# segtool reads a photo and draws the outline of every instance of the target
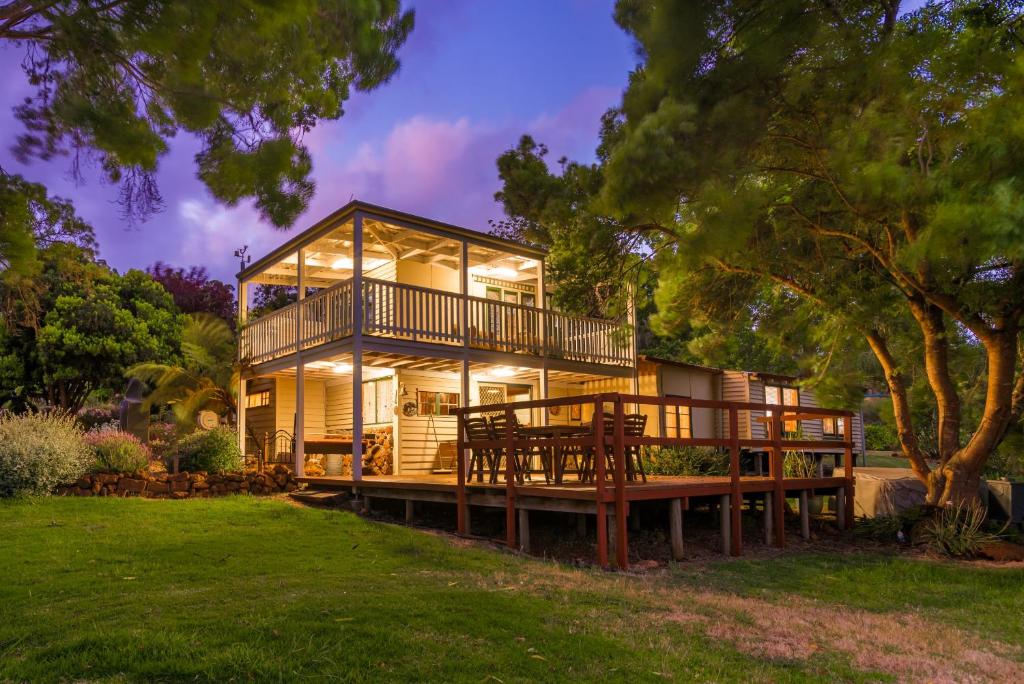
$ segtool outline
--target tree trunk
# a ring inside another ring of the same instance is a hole
[[[927,379],[936,401],[938,424],[938,452],[941,462],[949,459],[960,448],[961,401],[949,370],[949,346],[943,312],[934,306],[911,300],[910,308],[922,331],[924,342],[924,360]]]
[[[942,462],[940,466],[930,473],[926,481],[928,486],[927,503],[940,506],[974,499],[978,496],[981,474],[988,458],[1004,438],[1009,427],[1012,414],[1016,365],[1016,329],[999,331],[982,341],[986,349],[987,361],[987,389],[983,414],[978,426],[968,443]]]

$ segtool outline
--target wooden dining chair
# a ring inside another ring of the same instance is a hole
[[[472,447],[467,477],[467,481],[471,481],[475,468],[477,475],[477,481],[482,483],[486,469],[489,481],[493,481],[495,477],[495,452],[492,448]],[[467,417],[465,421],[465,437],[468,442],[481,441],[489,441],[492,437],[486,419],[482,417]]]
[[[643,464],[641,445],[625,445],[624,450],[626,477],[630,481],[635,481],[638,472],[643,482],[646,483],[646,475]],[[637,413],[624,415],[624,437],[643,437],[648,417],[644,414]]]
[[[532,463],[535,458],[539,458],[542,464],[542,468],[546,483],[550,483],[551,472],[550,463],[550,450],[537,446],[530,445],[531,436],[522,430],[522,426],[513,414],[511,426],[504,414],[489,417],[489,423],[493,439],[501,440],[506,438],[509,429],[515,431],[515,440],[521,444],[512,453],[513,463],[513,468],[518,483],[523,485],[526,480],[532,480]],[[498,467],[495,471],[494,481],[497,482],[497,473],[502,468]],[[500,452],[504,454],[504,448]]]
[[[592,446],[583,447],[580,469],[580,482],[595,482],[596,474],[596,448]],[[614,415],[606,412],[603,415],[604,422],[603,429],[605,440],[606,479],[613,471],[614,465],[611,440],[614,435]]]

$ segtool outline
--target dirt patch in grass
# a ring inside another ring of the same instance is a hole
[[[972,634],[930,621],[912,613],[876,613],[824,604],[790,595],[782,603],[721,593],[697,591],[676,599],[666,619],[691,627],[698,625],[713,639],[727,642],[740,651],[762,658],[804,661],[821,654],[840,655],[858,669],[892,674],[902,681],[959,682],[1024,681],[1024,664],[1015,659],[1022,657],[1021,649],[998,641],[984,640]]]

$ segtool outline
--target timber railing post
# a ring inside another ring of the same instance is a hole
[[[730,554],[738,557],[742,552],[742,526],[741,515],[743,502],[740,487],[740,450],[738,420],[738,410],[731,406],[728,410],[729,416],[730,461],[730,489],[731,493],[730,508],[731,539]]]
[[[457,530],[460,535],[465,535],[467,531],[466,521],[467,501],[465,488],[466,484],[465,433],[465,424],[466,416],[463,409],[458,409],[457,414],[457,449],[456,453],[457,467]]]
[[[595,397],[593,411],[594,462],[596,499],[596,526],[598,565],[605,568],[608,563],[608,536],[605,498],[605,453],[603,401],[600,396]]]
[[[853,416],[851,412],[844,418],[844,472],[845,482],[844,486],[845,496],[845,520],[845,529],[852,529],[854,525],[854,492],[853,457],[852,426]]]
[[[516,476],[515,469],[515,413],[512,408],[506,407],[505,412],[506,424],[505,447],[506,466],[505,470],[506,484],[506,543],[509,548],[516,548],[516,493],[515,480]]]
[[[614,501],[616,529],[615,533],[616,543],[616,559],[618,568],[625,571],[628,567],[628,549],[626,507],[626,485],[624,435],[624,406],[620,396],[616,395],[615,400],[613,435],[613,447],[614,469],[613,478],[615,501]]]
[[[785,536],[784,519],[785,507],[784,470],[782,446],[782,432],[783,428],[782,409],[778,408],[772,411],[771,422],[771,473],[774,485],[772,498],[775,545],[780,548],[785,546]]]

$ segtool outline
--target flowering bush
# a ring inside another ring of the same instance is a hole
[[[94,460],[90,469],[97,472],[124,473],[132,473],[146,470],[149,464],[150,454],[149,448],[134,435],[106,426],[86,434],[85,438],[87,443],[92,447],[94,454]]]
[[[71,483],[86,473],[92,458],[92,453],[75,418],[53,414],[30,413],[22,415],[0,414],[0,496],[24,496],[49,494],[59,485]]]
[[[205,471],[211,473],[218,473],[240,471],[243,466],[243,458],[238,444],[236,431],[227,427],[220,427],[209,431],[198,431],[185,437],[178,443],[179,469],[190,471]]]
[[[111,405],[106,405],[102,406],[97,406],[81,409],[76,416],[79,422],[85,430],[90,431],[111,423],[119,423],[119,410],[117,406]]]

